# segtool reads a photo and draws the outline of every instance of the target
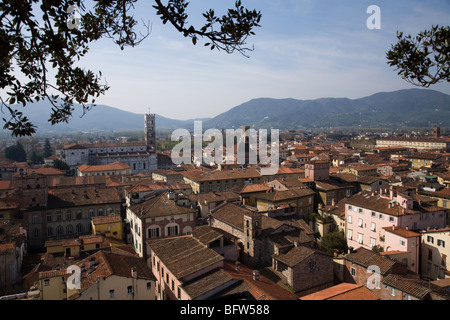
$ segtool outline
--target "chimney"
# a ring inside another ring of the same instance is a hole
[[[253,273],[253,280],[258,281],[259,279],[259,272],[258,270],[254,270]]]

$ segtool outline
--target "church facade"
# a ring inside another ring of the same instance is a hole
[[[66,145],[57,150],[57,155],[73,169],[82,164],[95,165],[104,165],[116,162],[124,163],[130,166],[133,174],[144,172],[150,172],[157,169],[156,140],[155,119],[155,114],[145,114],[145,141],[139,142],[109,143],[79,144]]]

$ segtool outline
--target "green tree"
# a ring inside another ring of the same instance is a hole
[[[46,138],[44,146],[43,155],[41,155],[45,158],[46,158],[50,157],[53,153],[53,149],[52,151],[51,145],[48,138]]]
[[[319,245],[319,247],[323,250],[327,251],[328,253],[332,253],[336,251],[339,253],[345,253],[348,251],[348,247],[346,239],[342,232],[330,232],[323,236],[323,237]]]
[[[62,170],[68,171],[70,170],[70,166],[65,162],[61,160],[57,159],[56,158],[53,162],[53,163],[52,167],[57,169]]]
[[[42,156],[39,155],[35,152],[37,151],[32,151],[31,159],[30,159],[33,164],[42,164],[44,162]]]
[[[83,115],[94,106],[96,98],[106,93],[108,86],[101,81],[102,74],[78,67],[77,62],[88,53],[90,44],[102,38],[109,38],[123,50],[127,46],[135,47],[150,34],[149,25],[144,23],[144,32],[137,30],[137,22],[132,13],[136,0],[97,0],[91,9],[86,8],[85,0],[5,0],[0,2],[0,90],[6,93],[0,97],[0,104],[9,112],[9,118],[3,118],[4,128],[10,130],[12,135],[19,136],[31,135],[36,132],[36,126],[14,104],[25,107],[27,103],[47,99],[53,106],[48,120],[53,124],[68,122],[73,112],[75,103],[82,105]],[[153,7],[163,23],[171,25],[185,37],[189,37],[194,45],[201,39],[206,39],[205,46],[230,53],[237,51],[245,55],[247,51],[252,49],[246,47],[246,39],[254,33],[254,29],[260,26],[261,13],[243,7],[240,0],[236,1],[234,7],[221,16],[217,16],[212,8],[203,14],[204,24],[199,26],[189,25],[187,10],[188,4],[187,0],[168,0],[165,5],[161,0],[155,0]],[[77,10],[73,10],[75,5],[79,9],[81,18],[77,18]],[[49,68],[53,70],[54,76],[50,76]]]
[[[388,51],[386,55],[390,66],[395,67],[399,75],[407,81],[417,86],[428,87],[441,81],[445,81],[450,82],[450,27],[446,27],[432,26],[431,30],[425,30],[414,37],[410,35],[404,37],[403,32],[397,32],[398,43],[391,46],[391,50]]]
[[[5,157],[8,159],[19,162],[26,162],[27,158],[26,153],[22,145],[18,142],[15,143],[17,144],[5,148]]]

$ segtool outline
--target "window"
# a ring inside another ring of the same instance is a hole
[[[110,299],[116,298],[115,297],[115,290],[109,290]]]
[[[376,217],[376,213],[372,211],[371,213],[371,217]]]
[[[379,219],[382,220],[383,220],[383,214],[379,214]]]
[[[363,244],[363,234],[359,233],[358,234],[358,240],[357,238],[358,243]]]
[[[347,234],[348,239],[351,240],[352,240],[353,236],[353,231],[350,229],[348,229]]]
[[[50,284],[50,283],[49,279],[45,279],[44,282],[44,286],[49,286]]]
[[[128,294],[132,294],[133,292],[133,287],[132,286],[128,286],[127,288],[127,292]]]
[[[437,245],[440,246],[444,247],[445,249],[445,241],[441,240],[438,239],[437,241]]]
[[[95,213],[94,215],[94,209],[89,209],[89,216],[90,218],[94,217]]]
[[[389,217],[389,222],[395,222],[395,218],[393,217]]]
[[[178,233],[178,225],[173,225],[175,226],[168,226],[167,229],[167,235],[169,236],[173,235],[177,235]]]
[[[349,215],[348,218],[348,223],[351,224],[352,222],[352,216]]]
[[[371,231],[376,232],[376,223],[372,222],[371,225]]]
[[[403,240],[400,240],[400,244],[401,246],[405,246],[406,244],[407,243]]]
[[[52,227],[48,227],[47,230],[47,236],[49,237],[53,236],[53,228]]]
[[[148,238],[155,238],[160,237],[160,228],[156,226],[157,227],[150,227],[148,230]]]
[[[391,288],[391,295],[394,296],[395,296],[395,289],[393,288]]]
[[[353,267],[351,267],[351,274],[354,278],[356,275],[356,269]]]
[[[32,223],[34,224],[38,224],[39,222],[39,216],[35,215],[33,215],[32,218]]]
[[[59,236],[64,234],[64,230],[62,226],[58,226],[56,229],[56,235]]]
[[[370,246],[372,249],[375,245],[376,247],[376,239],[374,238],[370,238]]]
[[[47,223],[48,222],[52,222],[52,215],[47,215],[46,218]]]
[[[181,299],[181,290],[179,286],[177,292],[178,299]]]
[[[427,236],[427,242],[432,243],[434,243],[434,238],[431,236]]]
[[[358,221],[358,225],[359,227],[363,227],[363,219],[359,218]]]
[[[151,282],[147,282],[147,290],[151,290]]]

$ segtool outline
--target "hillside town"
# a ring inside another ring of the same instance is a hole
[[[450,137],[444,136],[436,126],[429,136],[391,135],[377,139],[373,145],[358,149],[350,141],[329,139],[319,135],[310,140],[295,134],[279,143],[280,164],[276,174],[263,175],[259,164],[197,163],[174,165],[170,160],[170,154],[156,149],[156,125],[154,115],[145,115],[145,139],[137,142],[60,144],[41,166],[2,158],[0,168],[0,300],[339,300],[450,300]],[[65,162],[70,170],[58,169],[52,166],[53,161]]]

